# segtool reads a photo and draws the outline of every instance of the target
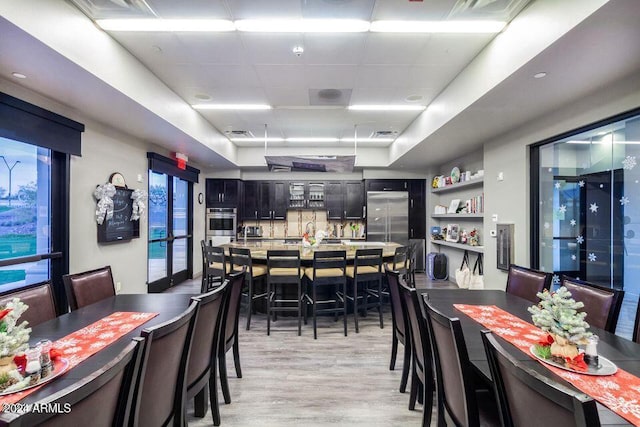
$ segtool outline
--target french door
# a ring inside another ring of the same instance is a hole
[[[161,292],[188,279],[191,275],[192,239],[191,229],[192,225],[192,183],[171,175],[150,170],[149,175],[148,267],[148,278],[149,292]]]

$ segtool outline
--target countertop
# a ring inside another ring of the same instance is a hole
[[[356,250],[363,249],[382,248],[383,252],[383,257],[393,257],[396,248],[402,245],[392,242],[368,242],[360,240],[356,241],[352,240],[344,240],[340,243],[322,243],[317,247],[304,247],[300,241],[294,243],[295,239],[291,238],[289,244],[285,239],[273,240],[247,240],[246,244],[243,240],[222,245],[220,245],[226,248],[246,248],[251,250],[251,255],[252,259],[266,260],[266,255],[268,250],[300,250],[300,255],[302,260],[313,260],[313,252],[318,251],[345,250],[348,259],[354,259]]]

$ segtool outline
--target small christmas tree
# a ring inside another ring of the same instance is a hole
[[[564,287],[560,287],[556,292],[551,293],[546,290],[537,294],[541,301],[536,305],[529,307],[528,311],[532,314],[532,319],[535,325],[553,335],[555,339],[562,338],[570,343],[577,344],[584,344],[593,333],[587,331],[590,325],[584,320],[587,313],[577,311],[585,305],[581,302],[577,302],[571,297],[571,293]]]

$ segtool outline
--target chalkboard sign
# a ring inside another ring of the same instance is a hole
[[[125,188],[120,188],[116,187],[116,193],[113,198],[114,206],[113,218],[104,220],[103,224],[98,225],[98,242],[103,243],[123,241],[127,241],[139,237],[139,220],[131,221],[130,219],[132,214],[133,204],[131,197],[133,190]]]

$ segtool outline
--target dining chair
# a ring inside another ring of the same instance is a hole
[[[101,300],[115,295],[115,290],[111,267],[107,266],[101,268],[80,273],[63,275],[63,279],[67,300],[72,311],[77,309],[94,303]]]
[[[416,278],[417,258],[419,246],[419,242],[414,242],[408,246],[407,257],[407,265],[406,282],[412,287],[416,287]]]
[[[421,399],[423,406],[423,413],[422,426],[427,427],[431,425],[432,412],[434,392],[434,377],[432,367],[432,352],[427,330],[426,321],[422,314],[419,300],[416,289],[408,286],[400,277],[400,273],[395,271],[391,271],[387,273],[398,284],[399,292],[406,310],[408,323],[411,333],[412,364],[413,370],[409,406],[409,410],[414,410],[418,391],[422,390]]]
[[[205,293],[202,291],[207,288],[207,262],[206,257],[205,248],[207,245],[205,241],[206,240],[201,240],[201,247],[202,269],[201,288],[201,292]]]
[[[230,271],[230,267],[226,261],[225,252],[223,247],[205,245],[204,249],[205,263],[203,274],[204,276],[203,282],[201,288],[201,293],[207,292],[223,283],[227,275]]]
[[[545,289],[549,290],[552,282],[552,274],[511,264],[509,268],[506,287],[506,292],[528,300],[534,303],[538,303],[539,299],[536,294],[541,292]]]
[[[142,357],[146,343],[144,339],[136,337],[106,365],[87,376],[81,378],[37,403],[44,408],[60,407],[62,411],[28,411],[23,414],[4,414],[0,426],[12,427],[41,426],[54,427],[83,426],[110,427],[127,425],[131,412],[134,391]]]
[[[395,249],[393,259],[392,261],[385,264],[385,267],[393,271],[398,271],[403,278],[408,272],[409,254],[409,246],[401,246],[396,248]]]
[[[385,267],[386,269],[386,275],[389,291],[391,303],[392,323],[392,344],[391,353],[390,370],[394,370],[396,361],[398,343],[402,343],[404,350],[404,355],[402,369],[402,373],[399,391],[405,393],[411,361],[411,338],[406,310],[401,298],[399,286],[399,272],[395,272]]]
[[[250,330],[252,312],[254,311],[254,301],[260,299],[266,298],[267,293],[264,292],[256,294],[255,283],[266,279],[267,268],[263,265],[253,264],[250,249],[246,248],[229,248],[231,270],[234,272],[246,267],[246,275],[245,282],[247,285],[247,319],[246,330]]]
[[[314,339],[317,339],[317,314],[320,313],[342,313],[343,317],[343,321],[344,335],[347,336],[347,303],[344,297],[346,294],[346,278],[345,274],[346,266],[346,251],[318,251],[314,252],[313,264],[311,268],[305,268],[305,275],[311,289],[311,296],[308,291],[305,294],[305,299],[312,307]],[[326,299],[320,299],[317,292],[318,288],[331,288],[330,298]],[[333,305],[330,308],[325,306],[329,304]],[[317,308],[321,305],[327,308]]]
[[[199,306],[198,313],[194,327],[192,345],[187,366],[187,380],[186,401],[194,399],[194,413],[196,417],[204,418],[207,411],[207,402],[206,395],[208,386],[209,400],[214,425],[220,425],[220,414],[217,395],[217,355],[226,291],[230,285],[227,279],[222,285],[207,293],[192,297],[190,301],[195,301]]]
[[[226,353],[233,348],[233,357],[237,378],[242,378],[242,374],[240,362],[238,329],[241,295],[246,273],[246,268],[244,267],[239,272],[231,273],[227,277],[229,282],[224,305],[224,312],[221,321],[221,329],[218,356],[221,386],[225,403],[227,404],[231,403],[226,364]]]
[[[616,327],[624,296],[624,291],[610,288],[594,284],[589,282],[568,277],[563,275],[561,283],[571,294],[574,300],[582,302],[585,306],[580,310],[587,313],[585,320],[591,326],[606,330],[607,332],[615,333]]]
[[[358,316],[358,311],[362,309],[365,316],[368,308],[378,308],[380,329],[383,329],[382,302],[382,248],[376,248],[374,249],[360,249],[356,250],[354,261],[354,265],[346,267],[347,277],[352,284],[352,296],[345,296],[353,302],[355,325],[356,333],[359,333]],[[370,297],[374,298],[374,302],[369,302]],[[369,286],[374,283],[374,288]],[[363,303],[358,303],[360,299]]]
[[[301,336],[302,306],[303,306],[302,279],[305,270],[301,268],[300,258],[300,254],[298,250],[269,250],[267,253],[267,335],[270,335],[271,319],[272,315],[279,312],[297,312],[298,326],[298,336]],[[282,295],[278,296],[280,290],[283,294],[285,288],[289,288],[294,286],[297,287],[297,295],[296,299],[286,298]]]
[[[477,427],[481,425],[499,425],[498,408],[492,393],[482,389],[483,384],[470,363],[461,325],[458,318],[449,318],[425,301],[426,317],[434,361],[436,377],[438,408],[438,426],[447,425],[446,417],[450,418],[456,426]]]
[[[502,426],[509,427],[568,426],[595,427],[600,425],[596,402],[588,396],[573,390],[534,371],[525,367],[506,351],[497,338],[489,331],[483,331],[482,336],[494,386],[494,390],[499,406]]]
[[[19,321],[27,321],[30,328],[49,320],[56,318],[56,312],[53,294],[50,282],[39,284],[23,287],[18,290],[0,295],[0,306],[4,306],[14,298],[18,298],[29,307],[20,317]]]
[[[186,393],[186,367],[192,342],[193,328],[196,319],[198,307],[197,302],[192,302],[184,312],[170,320],[151,328],[142,329],[141,335],[147,342],[135,394],[133,413],[130,426],[148,427],[167,426],[182,426]]]

